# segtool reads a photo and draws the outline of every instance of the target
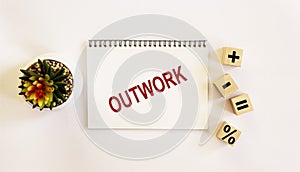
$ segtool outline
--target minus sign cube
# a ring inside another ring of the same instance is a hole
[[[214,83],[214,84],[223,97],[227,97],[233,93],[238,90],[238,86],[237,85],[229,74],[225,74],[225,75],[217,79]]]

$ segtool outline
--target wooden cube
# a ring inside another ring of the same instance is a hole
[[[216,137],[222,141],[232,146],[234,146],[236,142],[240,136],[241,135],[241,131],[229,124],[225,121],[220,125],[220,126],[217,132]]]
[[[225,75],[221,77],[214,82],[214,84],[223,97],[226,97],[230,95],[236,91],[238,90],[238,86],[237,85],[229,74],[225,74]]]
[[[241,94],[241,95],[234,97],[230,99],[233,110],[236,115],[239,115],[253,110],[253,106],[252,105],[249,97],[248,94]]]
[[[222,60],[221,58],[221,63],[225,65],[236,66],[241,66],[243,51],[242,49],[226,47],[223,48]]]

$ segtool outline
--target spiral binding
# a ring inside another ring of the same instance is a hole
[[[89,40],[89,47],[206,47],[206,40]]]

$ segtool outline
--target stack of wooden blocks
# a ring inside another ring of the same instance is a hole
[[[229,98],[230,101],[232,106],[233,111],[237,116],[253,110],[253,108],[249,97],[248,94],[241,94],[237,96],[233,97],[229,97],[238,90],[238,87],[236,83],[230,75],[226,73],[226,74],[215,81],[214,84],[220,93],[224,98]],[[221,123],[216,135],[219,139],[227,143],[232,146],[235,144],[241,133],[241,131],[224,121],[224,122]],[[236,67],[240,67],[242,62],[243,50],[241,49],[236,48],[224,47],[221,59],[221,63],[224,65],[228,65]]]

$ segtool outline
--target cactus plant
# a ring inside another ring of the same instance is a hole
[[[19,94],[25,97],[26,101],[30,102],[33,106],[33,108],[37,107],[41,110],[48,107],[51,111],[53,107],[56,107],[64,103],[68,99],[72,92],[73,82],[73,77],[70,71],[63,63],[53,60],[48,59],[42,60],[38,59],[38,61],[34,63],[28,68],[26,70],[22,69],[20,70],[24,75],[18,78],[21,80],[21,84],[19,87],[21,90]]]

